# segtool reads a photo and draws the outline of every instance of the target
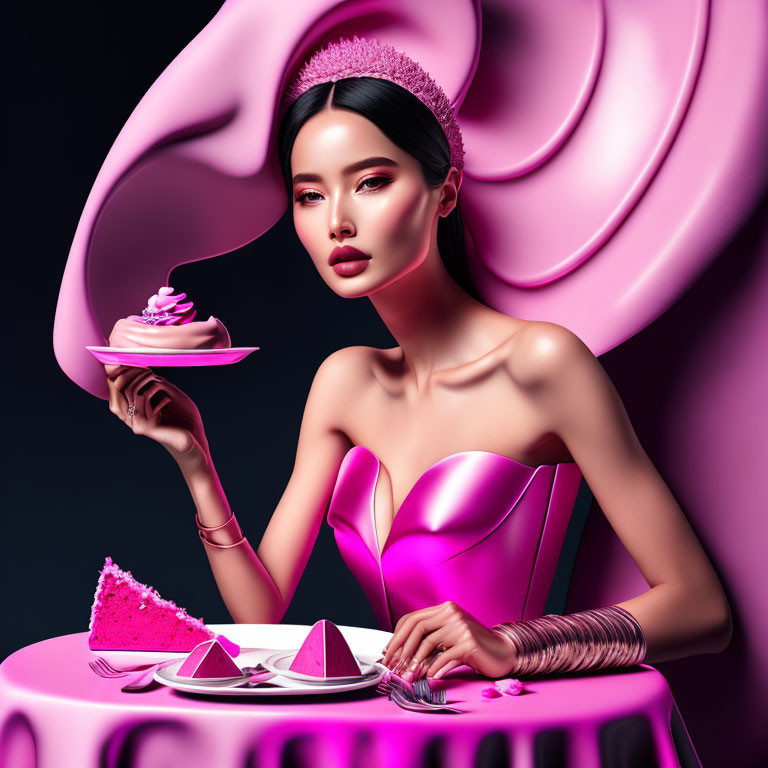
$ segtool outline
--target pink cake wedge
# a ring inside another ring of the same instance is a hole
[[[202,642],[194,648],[184,661],[176,674],[180,677],[188,677],[198,679],[223,678],[239,677],[243,674],[224,648],[216,639]]]
[[[89,643],[90,650],[120,650],[174,652],[189,652],[201,642],[217,638],[216,634],[205,626],[201,619],[194,618],[172,601],[164,600],[155,589],[135,580],[129,571],[122,571],[108,556],[100,575],[91,611]],[[218,639],[232,656],[239,655],[240,647],[219,634]]]
[[[362,674],[356,659],[339,629],[331,622],[327,620],[320,620],[313,625],[307,637],[294,658],[289,668],[292,671],[316,677],[343,677],[358,676]]]

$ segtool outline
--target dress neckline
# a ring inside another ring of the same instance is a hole
[[[347,455],[357,449],[365,451],[375,459],[377,468],[375,481],[371,496],[372,522],[375,541],[379,558],[382,557],[391,539],[396,522],[400,517],[401,512],[425,478],[446,462],[457,457],[467,455],[482,455],[494,457],[528,470],[533,474],[543,467],[557,467],[562,465],[575,464],[575,462],[561,462],[554,464],[529,465],[499,453],[478,449],[460,451],[452,453],[438,460],[424,471],[416,480],[405,496],[397,511],[393,512],[392,524],[382,547],[379,543],[378,528],[376,519],[375,490],[377,486],[383,464],[373,451],[362,445],[356,445],[348,450]],[[394,511],[394,499],[390,491],[391,505]],[[392,488],[392,480],[388,468],[385,467],[390,479],[390,485]]]

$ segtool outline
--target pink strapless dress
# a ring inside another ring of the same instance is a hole
[[[433,465],[417,480],[395,516],[388,538],[381,547],[375,524],[374,494],[381,464],[375,454],[363,446],[353,446],[343,459],[327,513],[342,557],[363,588],[381,629],[391,631],[399,618],[406,613],[452,600],[486,625],[542,616],[582,477],[579,467],[573,462],[532,467],[492,452],[472,450],[452,454]]]

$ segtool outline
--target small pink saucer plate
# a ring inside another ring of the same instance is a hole
[[[152,366],[185,367],[235,364],[260,347],[236,347],[221,349],[199,350],[139,347],[135,348],[123,348],[92,346],[85,347],[101,364],[135,366],[139,367]]]

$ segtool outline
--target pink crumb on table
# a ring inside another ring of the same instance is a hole
[[[495,698],[505,695],[517,696],[525,691],[523,684],[520,680],[512,678],[494,681],[494,686],[483,689],[481,693],[483,697],[488,699]]]
[[[495,686],[502,694],[509,695],[518,695],[524,691],[524,687],[522,683],[519,679],[510,678],[508,679],[499,680],[495,681]]]

